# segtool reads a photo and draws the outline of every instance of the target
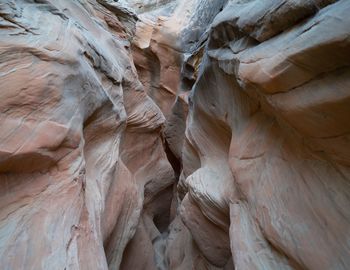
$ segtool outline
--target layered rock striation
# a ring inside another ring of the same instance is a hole
[[[350,139],[350,91],[349,76],[350,4],[348,0],[269,1],[249,0],[177,0],[171,1],[43,0],[0,1],[0,244],[0,269],[94,269],[251,270],[274,269],[313,270],[348,270],[350,263]]]

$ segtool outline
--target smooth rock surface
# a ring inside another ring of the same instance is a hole
[[[109,0],[0,0],[0,268],[7,270],[45,269],[202,270],[348,270],[350,263],[350,53],[350,2],[346,0],[216,0],[113,1]]]

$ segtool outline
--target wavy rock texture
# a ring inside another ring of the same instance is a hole
[[[350,264],[348,256],[349,248],[349,156],[348,132],[350,127],[345,119],[349,119],[349,91],[346,80],[349,61],[347,51],[347,41],[350,35],[348,14],[350,7],[349,1],[263,1],[230,1],[212,24],[199,73],[190,97],[190,112],[187,123],[183,160],[184,170],[180,182],[185,188],[185,198],[182,202],[182,216],[194,239],[205,258],[214,265],[222,267],[232,254],[235,269],[347,269]],[[225,251],[229,245],[223,240],[217,244],[219,232],[208,240],[201,233],[193,218],[187,214],[196,207],[200,207],[202,216],[201,227],[214,226],[230,239],[231,252],[214,253],[218,250]],[[198,157],[201,163],[198,169]]]
[[[350,79],[350,2],[346,0],[266,0],[216,0],[131,1],[93,0],[0,0],[0,237],[0,269],[94,269],[253,270],[348,270],[350,263]]]
[[[165,119],[158,107],[145,93],[138,79],[128,47],[127,32],[121,31],[126,28],[114,13],[116,9],[109,10],[94,1],[16,1],[1,2],[1,128],[0,183],[1,187],[0,258],[2,269],[108,269],[118,269],[121,263],[124,250],[140,226],[140,215],[147,217],[152,221],[153,216],[161,214],[165,205],[152,204],[159,196],[159,192],[168,188],[174,182],[174,174],[165,154],[160,133]]]

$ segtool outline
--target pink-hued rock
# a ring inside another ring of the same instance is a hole
[[[173,184],[173,171],[166,157],[160,134],[165,118],[157,106],[144,92],[137,76],[129,49],[128,33],[115,14],[115,7],[110,11],[95,1],[80,1],[56,1],[9,1],[1,3],[0,80],[1,95],[0,136],[0,260],[2,269],[109,269],[118,269],[123,257],[123,252],[138,227],[144,199],[149,201],[164,189]]]
[[[162,1],[62,0],[0,0],[0,269],[33,269],[212,270],[348,270],[350,263],[350,139],[350,72],[349,68],[350,4],[348,0],[265,1],[251,0],[166,0]]]
[[[232,13],[232,1],[214,21],[198,77],[190,96],[190,107],[186,130],[186,136],[190,146],[186,143],[183,159],[190,162],[189,167],[183,163],[186,176],[180,179],[182,193],[203,189],[200,196],[193,198],[209,221],[229,210],[231,251],[236,269],[347,269],[349,263],[350,216],[349,207],[349,146],[348,133],[350,126],[347,120],[350,116],[347,80],[348,64],[347,43],[350,33],[347,26],[349,1],[338,1],[333,4],[327,3],[312,15],[308,13],[300,23],[293,22],[277,23],[286,30],[280,34],[280,28],[272,29],[267,16],[263,19],[244,17],[248,7],[258,14],[259,5],[252,5],[253,1],[239,3],[243,8]],[[209,168],[217,173],[210,184],[200,185],[211,173],[199,173]],[[203,238],[198,239],[200,232],[192,230],[193,237],[200,245]],[[191,211],[192,207],[184,200],[182,212]],[[300,5],[296,9],[307,9],[312,0]],[[200,168],[192,166],[199,156]],[[217,184],[227,192],[218,193]],[[226,165],[231,169],[231,178],[225,169]],[[278,21],[288,20],[281,15]],[[202,253],[209,260],[211,254]],[[214,239],[211,246],[216,247]],[[195,182],[192,178],[201,179]]]

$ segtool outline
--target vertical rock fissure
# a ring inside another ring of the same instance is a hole
[[[166,253],[167,242],[169,235],[170,225],[174,218],[175,218],[172,214],[172,208],[177,207],[173,205],[177,200],[177,184],[181,170],[181,164],[169,147],[167,140],[163,138],[163,147],[166,154],[168,160],[173,169],[175,178],[174,180],[174,184],[163,190],[161,192],[163,196],[167,196],[171,198],[170,203],[163,212],[156,214],[153,219],[154,225],[158,228],[159,234],[152,240],[152,244],[154,249],[154,257],[155,263],[157,270],[169,270],[169,264]],[[161,200],[160,199],[159,204],[161,204],[165,201]]]

